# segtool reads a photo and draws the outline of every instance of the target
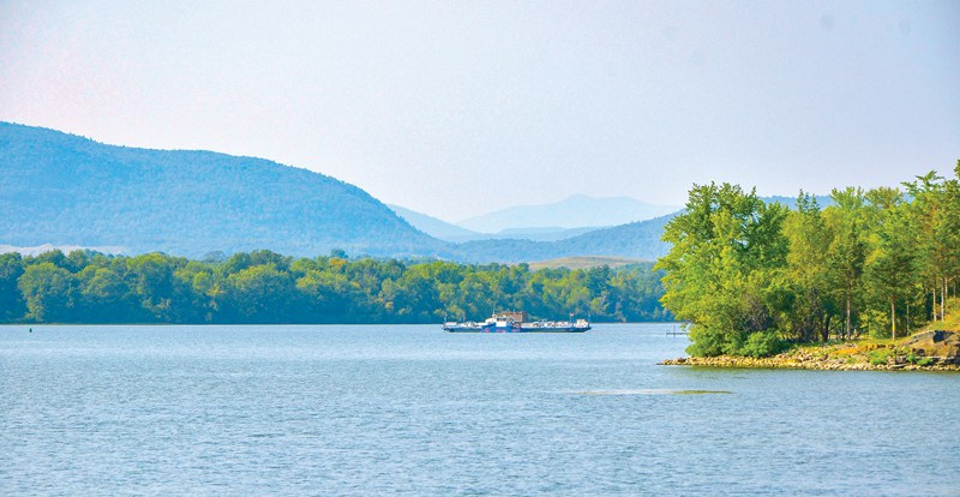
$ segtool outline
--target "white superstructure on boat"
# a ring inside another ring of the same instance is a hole
[[[574,320],[572,316],[569,321],[553,321],[543,320],[526,322],[526,312],[504,312],[495,314],[481,323],[473,321],[445,322],[442,328],[449,332],[507,333],[530,332],[551,332],[570,333],[585,332],[591,329],[590,321],[583,319]]]

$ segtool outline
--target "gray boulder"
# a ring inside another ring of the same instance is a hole
[[[935,330],[917,334],[909,338],[903,345],[909,348],[918,354],[927,357],[937,358],[939,363],[944,364],[960,364],[960,333],[942,330]]]

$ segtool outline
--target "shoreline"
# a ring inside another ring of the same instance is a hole
[[[954,364],[934,364],[923,366],[915,364],[872,364],[868,362],[848,362],[837,359],[827,359],[811,357],[786,357],[778,356],[763,358],[723,356],[714,357],[685,357],[663,360],[657,365],[674,366],[693,366],[738,369],[786,369],[836,371],[915,371],[938,372],[960,372],[960,365]]]
[[[844,371],[911,371],[960,372],[960,332],[949,330],[926,330],[895,342],[881,343],[866,341],[857,341],[828,344],[815,344],[801,345],[776,355],[759,358],[724,355],[709,357],[685,357],[661,361],[658,365],[678,365],[729,368],[790,369]]]

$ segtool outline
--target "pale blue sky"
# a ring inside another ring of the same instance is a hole
[[[595,196],[630,196],[654,203],[683,204],[692,182],[729,181],[756,187],[764,194],[795,195],[799,189],[824,193],[836,185],[893,185],[934,168],[948,173],[960,156],[960,2],[771,2],[491,2],[356,2],[0,1],[0,120],[60,129],[109,143],[157,148],[202,149],[263,157],[322,172],[362,187],[380,199],[453,221],[514,204],[551,202],[579,192]]]

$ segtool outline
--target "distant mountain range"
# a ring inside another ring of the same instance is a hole
[[[528,230],[539,227],[574,228],[611,226],[646,220],[676,212],[681,207],[650,204],[628,197],[596,198],[584,195],[575,195],[555,203],[536,205],[523,205],[510,207],[458,222],[457,226],[481,233],[497,233],[512,229]]]
[[[314,256],[338,248],[353,254],[453,257],[450,246],[415,229],[364,190],[324,175],[264,160],[203,151],[164,151],[113,146],[47,129],[0,122],[0,236],[0,244],[19,246],[43,245],[121,246],[131,253],[162,251],[177,255],[200,256],[211,251],[233,252],[267,248],[285,254]]]
[[[513,228],[503,230],[497,233],[482,233],[470,230],[425,214],[421,213],[396,205],[387,205],[414,227],[433,237],[446,241],[456,243],[483,240],[514,239],[536,241],[556,241],[576,236],[597,229],[597,227],[563,228],[557,227]]]
[[[669,251],[669,246],[660,240],[665,224],[681,211],[656,218],[604,228],[589,227],[568,229],[560,228],[523,228],[507,229],[495,234],[488,234],[472,232],[430,216],[397,206],[390,206],[400,215],[419,229],[436,237],[458,242],[455,246],[456,258],[463,261],[512,263],[538,261],[586,256],[619,257],[652,261]]]
[[[652,261],[670,248],[660,240],[664,226],[679,210],[651,219],[602,228],[591,228],[670,209],[629,199],[593,199],[580,195],[552,205],[566,215],[548,215],[549,206],[527,206],[495,212],[479,224],[499,232],[480,233],[396,206],[386,206],[361,189],[325,175],[261,159],[201,151],[166,151],[112,146],[52,130],[0,122],[0,250],[34,253],[49,246],[68,248],[83,247],[132,254],[158,251],[197,258],[217,250],[227,253],[265,249],[296,256],[317,256],[340,248],[353,256],[430,257],[467,262],[530,262],[584,256],[619,257]],[[769,198],[793,205],[793,198]],[[608,207],[610,218],[597,217]],[[577,208],[592,213],[578,217]],[[817,197],[826,206],[830,199]]]
[[[427,234],[438,239],[455,242],[483,238],[483,234],[446,222],[437,218],[396,205],[388,204],[388,207],[414,227]]]
[[[667,253],[670,246],[660,240],[666,223],[675,216],[678,212],[650,220],[626,224],[609,228],[597,229],[574,237],[552,242],[544,242],[513,239],[481,240],[460,244],[458,250],[466,260],[511,263],[518,262],[541,261],[579,256],[614,256],[645,260],[653,260]]]

